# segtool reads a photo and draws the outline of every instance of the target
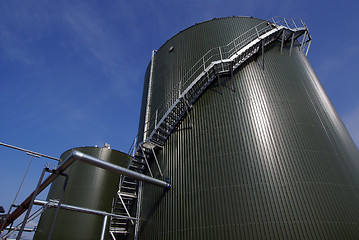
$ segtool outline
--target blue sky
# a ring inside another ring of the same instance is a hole
[[[359,83],[358,79],[359,55],[357,10],[359,6],[358,1],[291,1],[274,1],[270,0],[248,1],[235,0],[207,1],[164,1],[124,1],[81,1],[5,0],[0,2],[0,141],[56,157],[69,148],[81,146],[103,146],[104,142],[110,143],[112,148],[127,152],[137,132],[144,73],[151,56],[151,51],[158,48],[167,40],[180,31],[196,23],[215,18],[230,16],[251,16],[266,19],[276,16],[302,19],[307,23],[313,39],[308,58],[336,109],[348,128],[357,145],[359,145]],[[0,204],[7,209],[12,201],[30,158],[23,153],[8,149],[0,146]],[[21,202],[34,188],[43,166],[48,162],[55,164],[52,160],[43,159],[34,159],[17,203]]]

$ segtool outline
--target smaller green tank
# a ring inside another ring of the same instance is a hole
[[[111,172],[107,170],[101,169],[83,162],[76,161],[65,171],[69,176],[67,186],[63,196],[62,203],[102,211],[111,212],[112,202],[118,189],[119,175]],[[58,214],[55,225],[53,230],[51,239],[100,239],[103,222],[104,217],[91,214],[71,211],[61,209]],[[63,153],[60,158],[63,162],[72,152],[76,150],[100,159],[123,167],[127,167],[130,161],[130,156],[122,152],[110,149],[105,147],[101,148],[97,147],[82,147],[71,149]],[[35,239],[47,239],[56,208],[48,208],[41,216],[34,238]],[[47,200],[54,199],[59,199],[64,183],[65,177],[59,175],[53,183],[48,194]]]

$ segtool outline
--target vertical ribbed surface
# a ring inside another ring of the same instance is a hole
[[[179,81],[191,68],[197,61],[211,49],[228,43],[246,31],[263,22],[263,20],[252,18],[241,18],[226,18],[219,21],[211,21],[193,26],[186,30],[181,32],[166,42],[156,53],[154,58],[152,102],[150,104],[150,115],[151,119],[149,125],[149,133],[154,129],[156,112],[158,109],[158,114],[157,123],[166,111],[172,104],[178,95],[178,90]],[[141,115],[145,109],[146,97],[147,99],[148,83],[144,87]],[[145,81],[149,81],[150,73],[150,62],[146,72]],[[140,117],[140,129],[143,129],[144,123],[144,118]],[[227,24],[222,24],[224,20]],[[168,50],[173,47],[172,51]],[[143,133],[140,131],[139,136]],[[176,89],[175,92],[171,90]]]
[[[280,55],[280,45],[273,44],[265,49],[265,69],[260,68],[261,60],[252,58],[234,74],[234,79],[222,78],[222,87],[216,82],[204,93],[194,105],[189,117],[185,118],[176,131],[170,136],[163,149],[156,153],[165,176],[169,178],[172,188],[164,194],[161,189],[145,184],[141,214],[140,239],[316,239],[359,239],[359,152],[326,95],[305,56],[295,48],[290,56],[287,47]],[[190,43],[194,37],[199,45],[229,36],[239,29],[239,25],[248,26],[248,22],[259,20],[248,18],[227,18],[212,21],[195,26],[181,33],[170,40],[174,46],[181,42]],[[166,92],[181,73],[182,65],[187,65],[187,58],[178,59],[173,67],[165,56],[159,60],[162,47],[156,55],[155,81],[166,81],[162,88],[154,86],[156,90]],[[197,56],[195,50],[188,48],[194,51],[183,53],[183,56]],[[171,72],[172,78],[160,79],[163,73]],[[232,80],[235,85],[235,92],[231,90]],[[193,28],[199,29],[192,35]],[[184,46],[180,51],[187,51]],[[193,125],[192,129],[185,129]]]

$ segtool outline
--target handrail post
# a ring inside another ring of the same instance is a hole
[[[157,126],[158,114],[158,109],[156,109],[155,123],[155,128]]]
[[[221,47],[222,46],[218,47],[220,55],[220,60],[223,61],[222,54]]]
[[[203,67],[203,71],[205,71],[205,63],[204,56],[202,57]]]
[[[291,56],[293,46],[294,40],[294,33],[293,31],[292,36],[290,48],[289,56]]]
[[[283,18],[284,21],[286,25],[289,29],[291,29],[287,22],[285,18]]]
[[[296,24],[295,23],[294,19],[292,19],[292,21],[296,29],[298,30],[298,28]]]
[[[310,40],[309,43],[307,47],[306,53],[306,57],[307,56],[310,46],[311,42]]]
[[[223,72],[224,69],[223,61],[222,54],[221,47],[219,47],[220,58],[221,60],[221,66]]]
[[[273,17],[272,19],[273,23],[276,24],[275,20],[274,19]]]
[[[305,31],[304,34],[300,48],[303,52],[303,47],[306,37],[307,31]]]
[[[257,27],[256,25],[255,28],[258,38],[260,37]]]
[[[303,20],[301,19],[300,18],[301,24],[302,22],[303,27],[307,29],[307,27]]]
[[[281,45],[280,52],[282,55],[283,51],[283,47],[284,43],[285,33],[283,29],[282,32],[283,30],[282,34]]]

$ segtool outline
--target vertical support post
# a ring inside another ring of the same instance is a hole
[[[303,48],[306,37],[307,31],[305,31],[304,34],[301,45],[300,46],[300,50],[303,51]]]
[[[292,21],[296,29],[298,29],[298,28],[293,18]]]
[[[149,130],[150,118],[150,104],[152,97],[152,90],[153,74],[154,62],[154,58],[155,50],[152,51],[151,63],[150,74],[148,91],[147,96],[147,100],[145,116],[145,124],[144,129],[143,140],[144,142],[147,138]]]
[[[214,71],[215,73],[213,74],[217,75],[218,84],[220,88],[219,92],[220,91],[222,93],[221,87],[222,85],[221,81],[220,72],[217,66],[219,65],[214,65]]]
[[[203,67],[203,71],[205,71],[205,67],[206,69],[205,64],[204,55],[202,58]]]
[[[188,115],[187,114],[191,127],[190,125],[191,130],[193,128],[193,124],[190,116],[190,112],[189,109],[192,108],[192,107],[185,98],[181,98],[180,100],[186,105],[186,111]]]
[[[108,215],[105,215],[102,228],[101,236],[101,240],[104,240],[105,239],[106,227],[107,227]]]
[[[294,34],[293,32],[292,36],[290,49],[289,56],[291,56],[293,46],[294,40]]]
[[[273,23],[276,24],[275,20],[274,19],[273,17],[272,19]]]
[[[136,218],[137,219],[136,221],[134,237],[134,240],[138,240],[138,235],[140,222],[139,218],[140,219],[141,206],[142,196],[143,182],[141,181],[139,182],[138,191],[137,201]]]
[[[148,168],[149,172],[151,176],[152,178],[153,176],[153,175],[148,162],[146,156],[146,155],[142,147],[141,146],[141,150],[143,154],[145,162]]]
[[[132,154],[133,157],[135,154],[137,142],[137,138],[138,134],[135,138],[134,143]],[[131,161],[132,161],[132,160],[131,159]]]
[[[285,18],[283,18],[284,21],[287,27],[290,29],[290,27],[287,22]]]
[[[307,56],[310,46],[311,42],[310,40],[306,51],[306,56]]]
[[[230,73],[232,81],[232,91],[235,92],[234,80],[233,67],[233,62],[230,62]]]
[[[264,45],[265,43],[263,39],[262,39],[261,43],[262,53],[262,68],[264,71]]]
[[[155,161],[159,170],[161,178],[162,178],[163,175],[159,164],[158,161],[157,157],[156,156],[155,151],[152,149],[154,148],[151,149],[155,159]]]
[[[221,47],[219,47],[220,58],[221,62],[222,71],[224,71],[223,60]]]
[[[283,49],[285,34],[284,30],[283,28],[282,33],[281,46],[280,51],[281,55],[283,53]]]
[[[59,175],[65,176],[65,180],[61,194],[59,200],[56,210],[51,226],[48,236],[48,238],[46,239],[50,240],[51,238],[54,227],[59,210],[60,209],[63,196],[64,193],[67,185],[68,179],[68,175],[64,173],[62,173]]]
[[[203,70],[206,74],[207,75],[207,79],[209,79],[209,73],[205,71],[206,67],[205,64],[204,55],[202,58],[203,66]]]
[[[158,110],[157,108],[155,118],[155,128],[157,125],[158,111]]]
[[[257,27],[255,27],[256,32],[258,39],[260,37]]]
[[[40,186],[42,182],[43,176],[44,178],[45,170],[46,172],[48,168],[45,167],[42,172],[40,177],[36,188],[33,195],[27,211],[25,216],[20,230],[16,239],[19,240],[21,239],[21,236],[23,232],[31,211],[36,195],[37,196],[39,189]]]

